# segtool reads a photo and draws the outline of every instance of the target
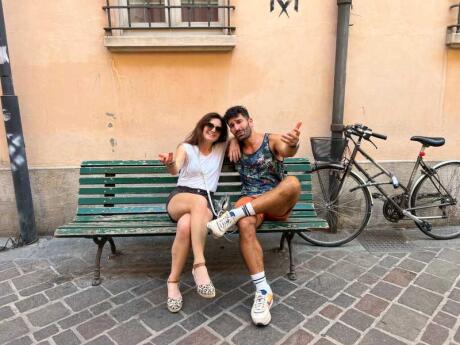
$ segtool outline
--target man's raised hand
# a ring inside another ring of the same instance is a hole
[[[298,122],[294,128],[289,132],[281,136],[281,141],[286,144],[290,147],[296,147],[300,139],[300,128],[302,124],[302,122]]]

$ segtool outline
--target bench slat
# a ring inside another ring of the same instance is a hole
[[[145,214],[113,215],[77,215],[74,219],[74,223],[95,222],[114,222],[137,221],[168,221],[170,220],[169,216],[165,213],[158,213],[156,214]],[[311,211],[301,211],[304,212],[313,212]]]
[[[169,227],[153,228],[97,228],[71,228],[61,227],[56,230],[54,236],[57,237],[80,237],[103,236],[119,236],[154,235],[174,235],[176,230],[175,224],[171,223]]]
[[[74,222],[113,222],[136,221],[169,221],[169,216],[163,212],[158,214],[140,214],[118,215],[112,215],[108,216],[104,215],[80,215],[75,217]],[[292,217],[312,217],[316,216],[316,212],[313,210],[303,210],[299,211],[294,211],[291,213]]]
[[[101,227],[97,228],[91,227],[79,227],[63,226],[58,228],[55,233],[55,237],[90,236],[101,236],[105,235],[116,236],[151,235],[160,234],[164,235],[167,234],[174,235],[176,228],[174,223],[169,223],[169,226],[151,227]],[[278,232],[281,230],[287,230],[302,231],[308,229],[316,229],[327,228],[327,224],[323,219],[313,218],[307,221],[301,222],[289,222],[279,221],[273,222],[267,221],[257,230],[260,232]]]
[[[268,232],[277,232],[279,229],[288,230],[307,231],[307,229],[328,229],[329,227],[327,222],[322,219],[318,218],[312,218],[307,221],[301,222],[292,223],[283,221],[268,221],[263,223],[261,227],[257,229],[257,231]]]
[[[129,166],[125,167],[119,166],[121,167],[84,167],[80,168],[80,174],[82,175],[119,174],[150,174],[167,173],[166,167],[163,165],[156,166]]]
[[[128,160],[124,161],[120,160],[116,160],[112,161],[83,161],[81,166],[87,167],[110,166],[128,166],[149,165],[155,165],[159,166],[163,164],[158,160]],[[285,164],[304,164],[310,162],[304,158],[285,158]],[[229,164],[228,161],[224,163]]]
[[[79,179],[80,185],[86,185],[123,184],[176,184],[178,179],[177,176],[173,176],[164,174],[152,177],[83,177]],[[220,181],[225,182],[240,182],[239,176],[236,175],[232,176],[221,176]]]
[[[151,174],[168,173],[166,168],[164,165],[160,165],[156,166],[149,165],[147,166],[128,166],[106,167],[80,167],[80,175],[121,174]],[[285,164],[285,171],[290,172],[304,172],[309,170],[310,166],[306,164]],[[234,165],[225,165],[221,168],[223,172],[231,172],[235,171]]]
[[[66,228],[118,228],[133,228],[131,227],[145,228],[166,227],[171,226],[171,222],[169,219],[147,220],[141,220],[135,221],[127,219],[126,221],[104,222],[95,221],[91,222],[73,222],[68,224],[63,227]],[[297,217],[293,216],[288,218],[287,222],[294,223],[303,223],[313,221],[316,217]]]
[[[79,188],[79,195],[116,194],[144,194],[165,193],[169,194],[176,186],[174,183],[169,185],[161,185],[153,187],[109,187],[103,188],[99,187],[95,188]],[[241,184],[235,184],[233,185],[218,185],[217,193],[237,192],[239,194],[241,190]],[[301,191],[311,191],[311,186],[309,182],[305,183],[301,183]]]
[[[98,207],[86,208],[80,207],[77,211],[77,215],[105,215],[128,214],[156,213],[166,213],[165,207],[164,203],[159,205],[122,207]],[[313,210],[314,208],[311,203],[297,203],[293,210]]]
[[[102,205],[135,204],[159,204],[167,202],[168,194],[163,196],[145,197],[115,197],[93,198],[89,198],[81,197],[78,201],[78,205]],[[229,194],[229,198],[232,203],[238,200],[240,196],[239,192],[235,192],[234,194]],[[299,200],[302,201],[311,201],[311,194],[310,193],[306,194],[301,194]]]
[[[100,215],[131,214],[154,213],[165,213],[165,205],[157,205],[153,206],[142,206],[120,207],[106,207],[84,208],[77,208],[77,215],[97,215],[102,214]]]
[[[108,174],[169,174],[165,166],[163,165],[146,165],[144,166],[119,166],[97,167],[80,167],[80,175],[101,175]],[[234,166],[224,165],[222,168],[222,172],[235,172]],[[302,171],[300,170],[292,170],[295,171]]]
[[[164,165],[158,160],[127,160],[125,161],[116,160],[112,161],[83,161],[81,165],[83,167],[89,167],[110,166],[129,166],[150,165],[155,165],[159,166]]]
[[[115,185],[124,184],[177,184],[177,176],[173,176],[164,174],[153,177],[81,177],[79,180],[80,185],[94,185],[117,184]],[[240,177],[236,174],[231,175],[221,175],[219,179],[219,183],[240,183]],[[311,175],[302,174],[304,175],[291,174],[297,177],[301,181],[311,181]]]

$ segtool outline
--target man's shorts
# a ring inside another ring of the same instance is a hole
[[[274,215],[267,213],[260,213],[256,215],[258,219],[260,224],[266,219],[267,220],[273,220],[280,221],[287,220],[292,210],[293,209],[289,209],[284,215],[280,216]],[[254,200],[261,195],[256,195],[254,196],[244,196],[237,200],[235,204],[235,208],[239,207],[248,203]]]

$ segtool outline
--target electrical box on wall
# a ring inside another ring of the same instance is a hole
[[[455,28],[449,28],[447,32],[447,38],[446,43],[449,48],[455,48],[460,49],[460,27],[456,27],[457,30],[452,30]]]
[[[453,48],[460,48],[460,1],[459,3],[454,5],[450,6],[450,9],[458,8],[458,17],[457,24],[448,26],[447,31],[447,36],[446,43],[448,47]]]

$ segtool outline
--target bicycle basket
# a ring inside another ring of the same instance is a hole
[[[321,162],[341,162],[345,149],[347,146],[347,138],[317,137],[310,137],[312,152],[315,160]]]

